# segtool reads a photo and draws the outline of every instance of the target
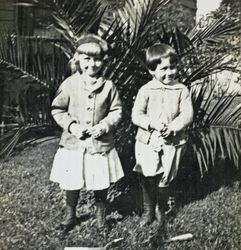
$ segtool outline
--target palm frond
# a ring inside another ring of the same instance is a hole
[[[233,67],[229,61],[225,61],[223,55],[216,55],[211,59],[204,52],[202,45],[216,45],[228,35],[234,34],[237,30],[238,22],[230,20],[227,15],[201,29],[196,27],[186,35],[181,32],[178,28],[168,31],[161,25],[165,22],[158,14],[159,10],[168,3],[168,0],[126,0],[124,5],[109,19],[104,16],[106,9],[101,7],[100,1],[92,0],[52,0],[48,1],[32,0],[35,5],[44,5],[44,8],[49,10],[53,18],[53,27],[61,36],[60,41],[50,41],[54,46],[45,46],[44,42],[37,39],[23,38],[10,35],[0,35],[0,65],[13,72],[25,82],[25,87],[22,91],[24,99],[20,108],[22,120],[17,128],[13,128],[9,133],[0,138],[0,155],[9,155],[13,148],[25,141],[29,141],[39,136],[38,132],[43,128],[49,129],[53,127],[48,115],[51,98],[58,84],[65,78],[66,72],[65,65],[74,52],[78,38],[83,32],[100,33],[112,47],[105,71],[105,75],[113,80],[120,91],[123,102],[124,115],[122,132],[127,130],[130,137],[134,138],[134,131],[130,121],[131,110],[135,96],[140,86],[147,81],[149,76],[144,64],[143,53],[146,48],[158,40],[172,45],[179,54],[184,66],[180,74],[184,83],[191,88],[194,108],[194,121],[190,129],[190,143],[202,174],[208,171],[210,167],[214,165],[217,157],[230,158],[237,167],[239,163],[241,141],[240,130],[236,125],[241,116],[241,105],[232,110],[231,106],[236,97],[224,94],[214,101],[215,87],[208,84],[207,78],[212,74]],[[40,100],[40,106],[45,107],[40,112],[41,117],[46,116],[43,120],[38,117],[39,113],[34,110],[36,117],[32,123],[30,122],[28,105],[34,100],[29,100],[29,95]],[[197,81],[201,83],[196,89],[192,87]],[[118,140],[121,141],[124,136],[120,135]],[[28,135],[33,135],[30,140]]]
[[[3,70],[7,72],[11,72],[11,77],[20,80],[18,81],[19,87],[18,95],[15,100],[18,104],[20,112],[20,115],[25,121],[18,120],[17,122],[26,124],[34,122],[37,124],[42,124],[47,122],[51,123],[50,108],[51,101],[59,83],[62,82],[65,77],[66,72],[66,68],[64,64],[67,64],[67,59],[60,49],[50,45],[44,39],[25,37],[18,37],[9,34],[1,37],[0,44],[0,65]],[[11,120],[15,120],[14,116]],[[66,63],[63,64],[64,60]]]
[[[21,148],[28,145],[37,140],[48,136],[52,136],[56,135],[56,129],[53,125],[47,124],[38,125],[32,124],[28,124],[30,125],[26,125],[15,128],[11,130],[6,134],[0,137],[0,158],[7,157],[5,158],[9,157],[15,148]],[[8,143],[5,142],[7,141]]]
[[[207,127],[210,124],[214,125],[215,124],[224,124],[225,126],[225,123],[222,123],[224,117],[226,119],[228,118],[225,116],[230,116],[224,112],[230,109],[229,108],[236,96],[234,95],[227,95],[226,97],[224,92],[223,94],[216,102],[213,106],[212,109],[207,115],[204,122]]]
[[[187,54],[191,53],[191,52],[194,48],[193,44],[187,35],[183,33],[176,27],[173,30],[167,31],[163,25],[161,31],[158,35],[159,40],[161,43],[165,43],[171,45],[177,52],[180,58],[181,58]]]
[[[193,45],[197,46],[203,43],[216,43],[222,41],[228,35],[237,34],[237,32],[240,32],[240,27],[239,20],[233,20],[231,19],[232,13],[229,15],[224,15],[218,19],[217,20],[213,20],[211,24],[210,25],[206,25],[202,28],[200,28],[200,24],[199,23],[187,34],[190,40],[193,44]]]
[[[184,84],[189,85],[194,82],[200,80],[213,74],[216,73],[220,72],[224,70],[227,70],[227,68],[232,68],[229,61],[228,61],[224,59],[229,57],[228,56],[218,55],[216,57],[211,59],[207,58],[202,62],[201,61],[201,65],[196,65],[197,68],[192,68],[192,72],[186,72],[186,74],[182,76],[182,77]]]
[[[201,131],[199,140],[192,144],[194,155],[199,163],[200,171],[202,175],[206,172],[208,172],[211,167],[215,166],[215,163],[218,158],[225,159],[230,159],[237,168],[241,167],[240,166],[241,142],[241,129],[235,127],[229,126],[231,127],[223,126],[212,126],[208,129],[208,133],[202,132]]]
[[[47,45],[45,41],[36,37],[32,38],[17,37],[9,34],[1,37],[0,44],[0,63],[10,70],[20,73],[22,78],[26,77],[46,87],[47,86],[54,81],[61,79],[63,79],[64,73],[63,71],[58,72],[58,76],[54,71],[50,70],[52,63],[56,63],[54,58],[58,57],[62,60],[67,60],[61,51],[52,47],[51,48]],[[48,51],[52,50],[51,54],[47,51],[46,46],[48,46]],[[56,68],[60,65],[55,64]]]
[[[135,43],[141,43],[144,45],[151,37],[148,40],[148,35],[151,31],[158,21],[156,19],[158,15],[160,9],[164,6],[170,1],[166,0],[147,0],[143,1],[137,0],[128,0],[125,2],[125,6],[118,11],[119,17],[122,23],[129,23],[129,27],[132,38],[132,41],[135,41]]]
[[[194,121],[190,133],[190,142],[193,149],[193,153],[200,167],[200,171],[202,175],[209,170],[211,166],[215,166],[215,163],[218,158],[224,159],[228,158],[234,163],[236,167],[240,167],[240,162],[239,162],[241,150],[240,151],[241,141],[241,130],[236,122],[241,119],[241,106],[239,105],[233,109],[234,102],[239,96],[233,93],[229,94],[225,92],[217,98],[214,98],[215,88],[215,83],[210,87],[207,83],[204,85],[195,86],[192,96],[193,96],[194,110]]]
[[[60,33],[64,34],[67,40],[72,43],[76,43],[80,35],[85,32],[96,32],[99,27],[100,21],[105,10],[102,10],[95,0],[88,0],[80,1],[72,0],[68,1],[64,0],[59,0],[55,1],[52,1],[50,6],[54,17],[56,22],[54,23],[54,27],[58,29],[58,31],[63,31]]]

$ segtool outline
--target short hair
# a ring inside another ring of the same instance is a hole
[[[177,64],[178,62],[178,55],[174,48],[173,48],[169,45],[162,43],[160,44],[156,44],[150,47],[146,50],[146,63],[149,70],[155,70],[157,66],[157,65],[161,63],[163,58],[167,58],[170,57],[170,63],[173,64]]]
[[[80,69],[79,65],[78,56],[80,54],[85,54],[89,56],[98,57],[99,57],[104,59],[108,52],[109,48],[108,43],[103,39],[97,35],[93,34],[85,34],[81,36],[77,42],[77,47],[76,51],[71,59],[70,58],[69,64],[70,68],[73,73]]]

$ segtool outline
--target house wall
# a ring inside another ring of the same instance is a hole
[[[21,19],[18,14],[18,9],[15,4],[16,2],[17,4],[18,0],[0,0],[0,30],[12,30],[17,31],[17,26],[20,32],[20,33],[24,34],[25,32],[22,32],[22,29],[26,26],[32,25],[36,26],[36,24],[32,24],[29,20],[25,20],[25,19],[29,19],[24,15],[26,14],[22,14],[25,16],[24,20]],[[178,0],[185,8],[189,10],[191,14],[195,17],[196,16],[197,6],[197,0]],[[37,27],[32,27],[32,28],[37,30],[37,33],[42,33],[41,29]],[[33,34],[36,34],[35,30],[31,30]],[[22,22],[18,24],[18,21]],[[28,13],[29,11],[31,9],[28,9]]]
[[[0,30],[15,30],[16,22],[16,18],[15,20],[16,14],[16,9],[14,4],[15,2],[15,0],[0,0]]]

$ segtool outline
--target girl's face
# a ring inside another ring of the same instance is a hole
[[[170,61],[170,57],[166,57],[168,58],[162,58],[162,62],[158,64],[155,70],[154,71],[150,70],[150,72],[156,79],[164,84],[168,85],[172,83],[175,78],[177,72],[177,68],[176,64],[171,64]]]
[[[103,59],[99,57],[95,56],[90,56],[86,54],[79,54],[78,57],[79,63],[82,73],[88,76],[94,77],[101,69],[103,65]]]

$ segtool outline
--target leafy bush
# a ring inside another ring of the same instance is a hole
[[[106,68],[105,75],[113,80],[119,89],[123,102],[124,118],[116,134],[116,143],[127,173],[131,170],[134,164],[133,151],[135,128],[131,123],[130,116],[133,103],[138,90],[150,77],[144,63],[143,53],[146,48],[155,42],[164,42],[174,46],[181,59],[179,79],[191,89],[195,114],[194,122],[190,128],[190,140],[188,145],[193,162],[197,162],[200,168],[201,175],[208,171],[220,154],[231,159],[238,168],[241,140],[240,135],[240,129],[235,125],[240,118],[241,108],[239,104],[232,112],[226,113],[236,96],[224,94],[214,101],[215,91],[209,77],[214,73],[226,70],[233,70],[237,68],[227,58],[225,54],[213,53],[211,58],[207,52],[209,47],[214,51],[225,38],[239,31],[238,21],[225,15],[214,21],[201,29],[197,26],[189,31],[183,32],[179,28],[167,29],[166,20],[161,20],[160,11],[164,9],[168,1],[148,0],[143,2],[136,0],[125,1],[114,12],[111,19],[103,6],[94,0],[88,1],[72,1],[57,0],[45,2],[41,1],[33,1],[33,4],[46,9],[51,13],[53,22],[52,29],[61,34],[61,39],[57,41],[49,40],[44,40],[40,37],[30,41],[24,37],[20,37],[6,34],[2,36],[0,50],[0,64],[7,70],[17,73],[17,77],[26,77],[31,79],[31,84],[27,84],[24,92],[21,112],[24,122],[19,124],[19,128],[11,131],[7,135],[0,139],[1,147],[1,155],[7,155],[21,140],[23,134],[28,135],[28,131],[33,127],[37,130],[44,126],[53,126],[52,120],[49,115],[49,106],[56,88],[68,73],[64,65],[72,57],[79,36],[85,32],[98,33],[111,44],[112,48]],[[39,99],[40,117],[36,110],[31,103]],[[160,27],[157,32],[155,27]],[[53,55],[48,60],[48,55]],[[35,98],[31,98],[34,93]]]

